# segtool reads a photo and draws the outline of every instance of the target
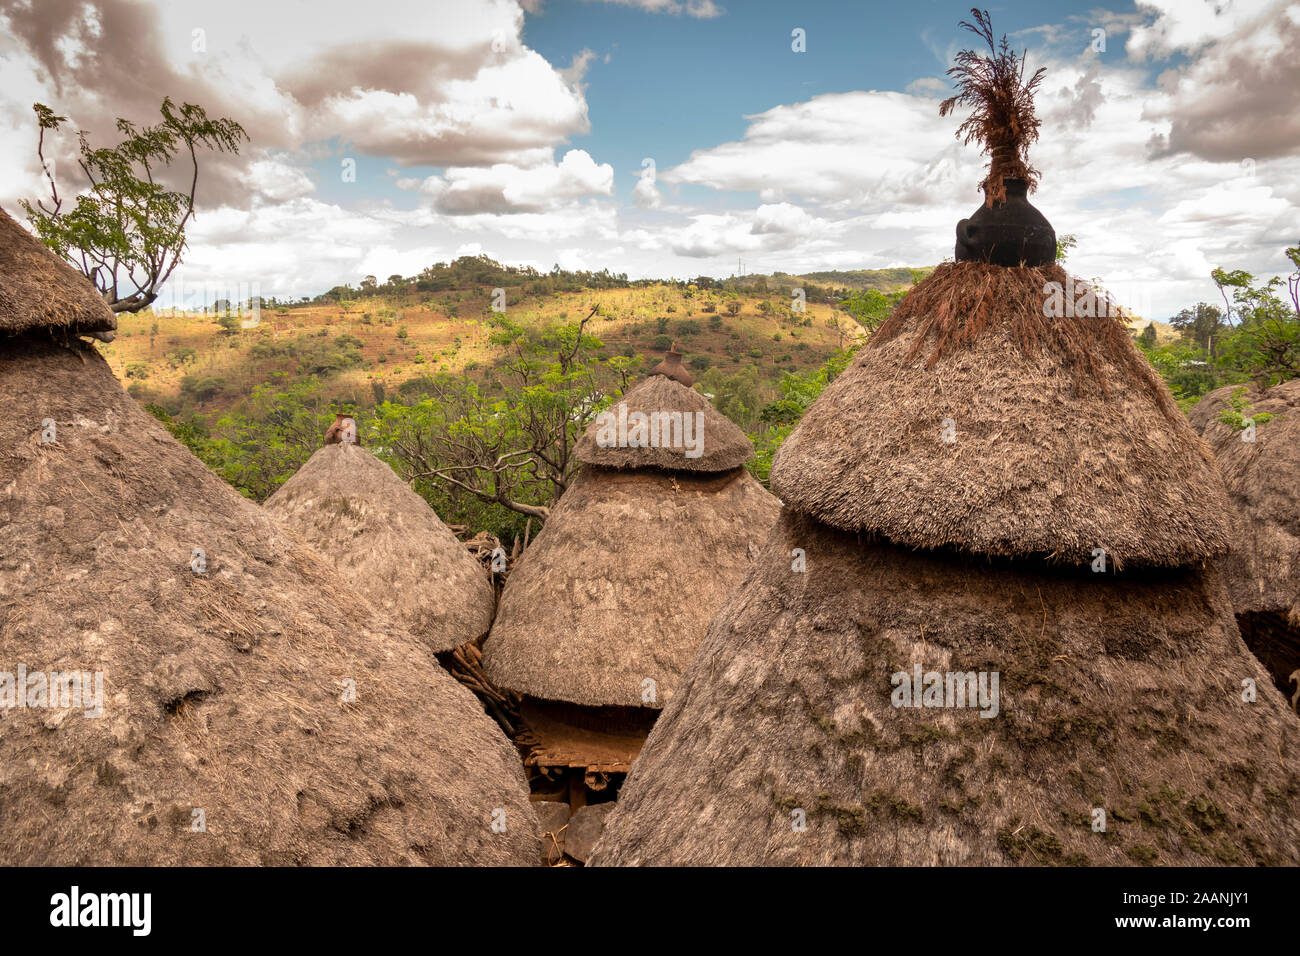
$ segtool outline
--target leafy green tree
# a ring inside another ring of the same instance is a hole
[[[156,301],[160,288],[180,262],[186,247],[186,229],[193,216],[199,173],[199,153],[203,150],[237,153],[241,142],[249,140],[242,126],[230,118],[209,118],[202,107],[187,103],[177,107],[168,96],[161,104],[162,121],[156,125],[140,127],[120,117],[115,126],[124,139],[114,147],[93,148],[85,131],[78,132],[79,167],[88,187],[68,210],[45,152],[45,133],[59,131],[67,120],[42,104],[33,104],[40,132],[37,153],[50,188],[49,200],[20,201],[39,239],[90,278],[114,312],[137,312]],[[167,189],[159,180],[181,154],[187,155],[191,168],[187,191]]]
[[[1056,241],[1055,260],[1058,263],[1064,263],[1070,253],[1077,245],[1077,237],[1073,234],[1064,234],[1057,237]]]
[[[1213,358],[1218,337],[1228,326],[1224,318],[1224,312],[1216,307],[1207,303],[1201,302],[1192,307],[1182,309],[1170,319],[1170,323],[1189,341],[1193,343]]]
[[[874,331],[890,314],[906,292],[885,293],[872,288],[855,291],[848,296],[843,303],[845,311],[861,325],[869,331]]]
[[[429,380],[429,395],[414,406],[383,405],[378,408],[377,435],[399,474],[412,483],[431,483],[445,492],[454,491],[528,517],[545,519],[579,468],[573,452],[578,438],[620,383],[624,388],[636,365],[622,356],[601,362],[592,355],[603,343],[585,331],[595,309],[578,323],[533,327],[500,315],[493,316],[490,342],[504,349],[507,358],[498,368],[507,378],[495,392],[487,392],[471,379],[444,373]]]

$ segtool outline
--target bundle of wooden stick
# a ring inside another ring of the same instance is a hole
[[[481,649],[477,641],[461,645],[449,651],[441,652],[437,656],[443,667],[478,697],[486,710],[502,727],[510,737],[514,738],[519,727],[519,696],[503,688],[496,687],[482,669]]]

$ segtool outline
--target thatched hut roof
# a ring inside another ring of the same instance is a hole
[[[102,672],[103,716],[96,719],[79,710],[26,708],[0,711],[0,864],[526,864],[538,859],[540,844],[517,754],[471,693],[444,672],[424,646],[371,609],[339,575],[264,512],[219,480],[122,391],[102,357],[27,336],[10,342],[0,366],[0,389],[15,412],[0,419],[0,669]],[[56,422],[55,442],[42,442],[42,421]],[[206,571],[194,573],[195,548],[204,550]]]
[[[0,210],[0,334],[10,335],[43,328],[65,329],[74,332],[104,332],[116,329],[116,317],[90,282],[40,242],[4,211]]]
[[[1237,613],[1260,611],[1280,613],[1300,628],[1300,378],[1260,391],[1255,387],[1246,387],[1241,397],[1246,401],[1245,416],[1267,413],[1278,416],[1255,428],[1254,441],[1242,441],[1244,431],[1219,420],[1239,386],[1221,388],[1206,395],[1189,413],[1190,422],[1212,448],[1234,506],[1233,551],[1219,560]]]
[[[648,468],[679,471],[724,472],[742,465],[754,456],[752,444],[742,430],[714,408],[704,396],[672,376],[656,369],[613,404],[606,414],[590,425],[576,446],[575,455],[582,464],[621,469]],[[637,412],[648,416],[647,441],[654,441],[658,447],[634,444],[637,439],[628,428],[629,418],[635,426]],[[623,436],[615,435],[621,421]],[[685,432],[688,415],[690,432]],[[623,441],[626,436],[633,436],[633,440]]]
[[[652,471],[616,471],[587,466],[560,499],[541,533],[510,573],[483,656],[484,669],[495,684],[535,697],[592,706],[661,707],[672,695],[715,610],[745,576],[779,511],[779,503],[744,468],[718,475],[664,474]],[[643,699],[644,680],[655,681],[655,701]]]
[[[1057,563],[1090,564],[1101,547],[1115,566],[1189,564],[1219,553],[1226,547],[1225,495],[1211,458],[1117,318],[1043,316],[1046,283],[1070,281],[1058,266],[1006,268],[973,262],[943,265],[912,289],[847,369],[826,388],[779,450],[770,476],[773,489],[785,503],[838,528],[872,533],[900,544],[928,548],[949,546],[989,556],[1040,556]]]
[[[723,607],[634,765],[589,864],[604,865],[1226,864],[1300,864],[1300,726],[1240,638],[1216,570],[1179,569],[1105,576],[1082,569],[904,548],[829,528],[786,508],[745,586]],[[978,708],[893,707],[894,673],[912,676],[917,665],[930,672],[999,673],[998,716],[985,719]],[[806,549],[807,574],[792,573],[790,552]],[[1244,678],[1257,682],[1258,700],[1242,701]],[[1104,833],[1093,830],[1097,809],[1104,811]]]
[[[491,624],[496,599],[487,574],[423,499],[411,489],[387,465],[356,444],[336,443],[323,446],[264,504],[267,511],[330,561],[356,590],[435,651],[444,651],[484,636]]]

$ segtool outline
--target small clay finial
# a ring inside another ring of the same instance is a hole
[[[336,418],[327,431],[324,438],[324,444],[359,444],[356,423],[352,416],[341,413],[336,413]]]
[[[682,364],[682,354],[677,349],[677,345],[674,341],[664,360],[650,371],[648,375],[664,375],[688,387],[693,386],[694,381]]]

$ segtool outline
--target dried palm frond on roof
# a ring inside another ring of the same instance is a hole
[[[947,73],[957,81],[958,93],[940,103],[940,116],[946,116],[959,106],[972,107],[973,111],[958,128],[957,135],[966,145],[975,142],[989,156],[988,173],[983,183],[988,207],[1004,198],[1004,178],[1024,179],[1031,191],[1037,186],[1038,172],[1028,163],[1028,147],[1038,139],[1040,122],[1034,107],[1034,95],[1046,71],[1041,67],[1026,82],[1024,57],[1011,49],[1004,34],[999,43],[995,38],[988,12],[972,8],[975,24],[963,20],[961,25],[984,41],[988,48],[988,54],[973,50],[963,50],[956,55],[956,64]]]

